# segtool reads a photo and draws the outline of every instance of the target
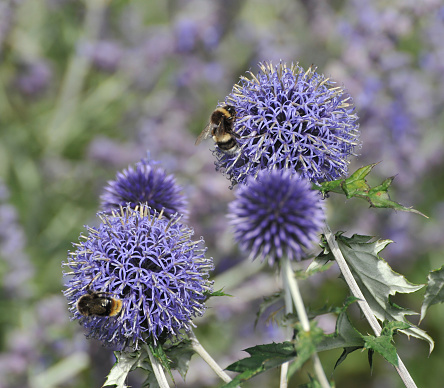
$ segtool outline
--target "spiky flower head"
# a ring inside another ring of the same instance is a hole
[[[187,215],[187,202],[182,192],[182,187],[177,185],[173,175],[168,175],[162,168],[158,166],[158,162],[146,159],[142,159],[140,162],[136,163],[135,167],[131,166],[121,172],[117,172],[115,180],[109,181],[101,196],[101,202],[102,210],[109,212],[113,210],[118,210],[122,207],[129,205],[133,208],[140,204],[147,204],[151,209],[151,211],[163,212],[165,216],[169,217],[177,213]]]
[[[304,178],[292,173],[288,170],[274,170],[270,172],[263,170],[258,173],[256,180],[253,176],[247,178],[246,184],[238,187],[235,200],[229,204],[229,213],[230,223],[234,230],[234,236],[243,251],[250,253],[250,257],[255,258],[267,259],[270,266],[284,256],[292,260],[301,260],[304,255],[304,249],[310,248],[318,236],[324,221],[324,208],[319,193],[311,189],[310,183]]]
[[[214,152],[217,159],[216,168],[228,176],[233,185],[243,182],[248,175],[255,175],[261,170],[281,169],[286,168],[301,175],[314,182],[333,180],[347,173],[348,157],[353,154],[353,149],[358,143],[358,124],[351,97],[339,86],[329,79],[317,73],[315,68],[311,67],[306,71],[296,64],[289,67],[282,62],[275,66],[270,63],[260,64],[260,70],[258,74],[249,73],[250,77],[241,77],[240,82],[233,87],[232,91],[226,98],[224,104],[233,106],[237,112],[233,128],[239,145],[239,152],[235,154],[225,153],[216,147]]]
[[[120,349],[131,347],[137,350],[143,342],[151,341],[156,343],[180,336],[181,330],[190,331],[193,317],[202,315],[205,309],[204,300],[213,287],[208,280],[208,272],[213,269],[212,258],[205,258],[204,240],[192,241],[193,230],[181,223],[177,215],[168,219],[156,213],[152,215],[148,206],[142,205],[134,209],[127,207],[114,214],[98,213],[102,223],[96,228],[87,227],[88,236],[81,236],[81,243],[75,244],[76,250],[69,253],[68,262],[64,264],[72,270],[63,275],[68,278],[67,287],[64,292],[74,319],[78,319],[87,330],[89,336]],[[77,304],[82,295],[96,293],[102,297],[110,297],[122,302],[120,311],[113,316],[83,315],[79,312]]]

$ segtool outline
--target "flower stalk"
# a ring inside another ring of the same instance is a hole
[[[192,348],[213,370],[224,382],[228,383],[232,381],[230,377],[217,363],[210,355],[200,343],[192,330],[188,331],[188,335],[191,341]]]
[[[358,300],[357,302],[370,325],[376,336],[380,336],[382,330],[380,325],[373,313],[351,272],[337,244],[333,234],[326,222],[322,233],[325,235],[327,242],[344,278],[352,293]],[[402,361],[398,354],[398,366],[395,368],[407,388],[416,388],[417,386]]]
[[[161,365],[157,359],[152,353],[149,346],[145,343],[146,350],[150,359],[151,364],[158,383],[160,388],[169,388],[169,385],[165,374],[163,369]]]
[[[293,303],[291,293],[288,284],[284,275],[284,271],[282,271],[282,279],[284,287],[285,312],[288,314],[293,313]],[[288,369],[290,362],[285,362],[287,363],[282,364],[281,369],[280,379],[280,383],[279,388],[287,388],[288,384],[287,373],[288,373]],[[290,339],[292,334],[292,329],[290,326],[288,329],[288,335]]]
[[[304,331],[309,332],[310,330],[310,325],[301,294],[300,293],[299,288],[288,258],[282,258],[281,262],[282,264],[282,274],[286,297],[285,296],[286,306],[286,311],[289,310],[287,303],[288,299],[287,294],[289,293],[294,304],[300,322]],[[318,355],[316,353],[311,357],[314,364],[315,373],[322,388],[330,388],[330,385],[324,371]],[[281,375],[281,382],[282,380],[282,373]]]

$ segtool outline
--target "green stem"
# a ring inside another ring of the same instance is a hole
[[[285,276],[282,270],[282,279],[284,287],[284,291],[285,309],[286,314],[289,314],[293,312],[293,303],[291,293]],[[282,364],[281,368],[280,379],[280,383],[279,388],[287,388],[288,384],[287,374],[290,362],[285,362],[287,363]],[[292,334],[292,329],[290,326],[288,329],[288,335],[290,339]]]
[[[149,346],[147,344],[146,346],[146,350],[149,356],[152,367],[158,383],[160,388],[169,388],[169,385],[165,374],[161,365],[157,359],[152,353]]]
[[[284,258],[281,260],[282,268],[282,272],[284,287],[288,288],[290,292],[293,302],[295,306],[298,317],[304,331],[309,332],[310,330],[310,325],[301,294],[300,293],[299,288],[288,258]],[[312,356],[312,360],[314,364],[314,369],[319,382],[322,388],[330,388],[330,385],[324,371],[318,355],[316,353]]]
[[[188,331],[188,335],[191,341],[192,348],[213,370],[224,382],[228,383],[232,381],[230,377],[216,362],[203,347],[198,340],[192,330]]]

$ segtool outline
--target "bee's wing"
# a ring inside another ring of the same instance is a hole
[[[211,132],[210,128],[210,124],[208,124],[200,134],[196,140],[195,145],[196,145],[200,144],[201,141],[209,137],[210,132]]]
[[[104,316],[106,313],[107,309],[100,303],[96,303],[98,302],[90,304],[90,310],[93,315]]]
[[[222,136],[226,133],[228,132],[225,125],[225,120],[221,120],[220,122],[214,130],[214,134],[217,138]]]

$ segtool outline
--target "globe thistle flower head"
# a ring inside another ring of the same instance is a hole
[[[256,75],[250,72],[250,78],[242,77],[225,100],[224,104],[233,106],[237,112],[233,128],[240,149],[237,154],[228,154],[216,148],[214,152],[216,159],[216,168],[229,177],[233,185],[243,182],[248,175],[255,175],[261,170],[281,169],[286,168],[298,173],[313,182],[318,182],[337,179],[347,173],[348,157],[353,154],[353,150],[358,143],[358,125],[351,97],[331,80],[317,73],[315,68],[310,68],[306,71],[297,65],[288,66],[282,62],[275,66],[270,63],[260,64],[260,72]]]
[[[129,205],[134,208],[141,203],[146,204],[150,207],[152,212],[156,211],[159,213],[163,210],[164,215],[169,217],[176,213],[187,215],[187,202],[182,192],[182,187],[176,184],[175,178],[171,175],[169,175],[161,168],[157,166],[157,162],[146,159],[142,159],[135,167],[130,166],[121,172],[118,172],[115,180],[109,181],[101,197],[101,202],[102,210],[109,212],[113,210],[118,210],[122,207]]]
[[[234,237],[243,251],[250,252],[250,257],[255,258],[267,259],[271,267],[275,261],[285,256],[292,260],[301,260],[304,255],[304,249],[311,247],[322,227],[324,220],[324,208],[319,193],[311,189],[310,182],[288,170],[275,170],[271,171],[261,170],[256,177],[247,177],[246,184],[239,187],[236,193],[236,199],[229,204],[229,213],[230,223],[234,230]]]
[[[102,223],[96,228],[87,227],[88,235],[82,237],[74,252],[69,253],[68,261],[63,264],[72,270],[64,274],[68,281],[64,292],[74,319],[78,319],[87,330],[89,336],[121,350],[130,347],[138,350],[141,344],[149,341],[162,343],[169,338],[180,337],[182,330],[189,331],[192,325],[192,318],[203,314],[205,310],[204,302],[208,292],[212,292],[212,284],[208,280],[209,271],[213,269],[212,258],[205,258],[204,240],[192,241],[193,230],[181,223],[178,215],[168,219],[154,212],[146,204],[134,209],[130,207],[122,208],[120,213],[98,213]],[[88,308],[86,313],[80,307],[79,299],[88,294],[113,300],[118,309],[102,314]]]

